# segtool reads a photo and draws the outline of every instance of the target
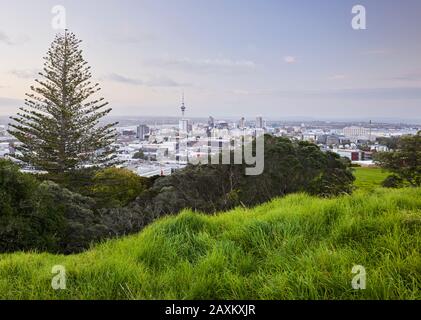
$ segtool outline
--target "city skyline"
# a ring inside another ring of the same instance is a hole
[[[59,4],[66,8],[67,27],[83,40],[84,56],[91,66],[95,80],[99,81],[103,89],[101,94],[110,102],[113,116],[180,116],[181,94],[186,92],[186,117],[214,116],[277,119],[287,118],[336,119],[383,119],[412,120],[419,123],[421,95],[421,44],[418,40],[417,31],[421,26],[418,14],[421,10],[421,3],[414,0],[399,3],[395,1],[360,1],[367,8],[367,30],[352,30],[352,8],[357,2],[345,0],[340,3],[303,1],[195,1],[183,0],[179,1],[145,1],[99,2],[63,1]],[[0,0],[3,9],[0,14],[0,117],[16,114],[42,65],[42,59],[58,30],[51,29],[52,9],[58,3],[46,0],[35,3],[21,0],[9,3]]]

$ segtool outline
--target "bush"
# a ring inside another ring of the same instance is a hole
[[[38,180],[43,181],[52,181],[69,190],[86,196],[91,196],[91,191],[93,178],[98,171],[98,168],[81,168],[83,169],[74,170],[60,174],[50,173],[45,174],[37,175]]]
[[[129,170],[112,167],[99,171],[94,175],[91,189],[92,195],[102,207],[121,207],[136,199],[145,189],[148,181]]]
[[[34,211],[39,215],[54,216],[56,221],[60,221],[53,230],[56,237],[56,251],[63,253],[71,253],[80,252],[89,247],[91,243],[102,238],[106,232],[106,228],[100,224],[102,223],[95,214],[94,209],[94,201],[91,199],[70,191],[61,187],[53,182],[48,181],[41,183],[35,195],[38,204]]]
[[[392,152],[380,152],[375,155],[375,160],[382,168],[391,172],[398,176],[414,187],[418,187],[421,186],[421,130],[415,135],[402,136],[397,143],[397,149]]]
[[[245,164],[209,165],[190,165],[184,169],[176,172],[170,176],[157,179],[152,189],[138,198],[139,205],[144,205],[144,212],[154,215],[159,215],[176,213],[185,208],[190,208],[209,213],[226,210],[238,206],[253,206],[267,201],[275,197],[297,192],[305,192],[316,195],[325,196],[333,196],[351,192],[354,179],[349,167],[349,162],[332,153],[323,153],[316,145],[305,142],[294,142],[284,138],[265,136],[265,143],[264,172],[257,176],[245,176]]]
[[[404,186],[404,182],[402,178],[396,175],[390,175],[382,182],[382,186],[386,188],[400,188]]]
[[[4,160],[0,160],[0,252],[10,252],[18,250],[35,250],[33,249],[55,251],[57,248],[57,232],[62,227],[63,223],[62,217],[53,211],[46,212],[41,210],[38,195],[39,184],[36,178],[28,174],[21,173],[18,166],[9,161]]]
[[[95,215],[93,209],[94,201],[63,188],[51,181],[39,182],[34,176],[20,172],[19,167],[12,163],[1,160],[0,166],[0,252],[11,252],[19,250],[33,250],[68,253],[73,252],[79,252],[83,249],[89,247],[89,243],[100,238],[104,231]]]
[[[148,157],[146,156],[145,155],[143,151],[141,150],[140,150],[133,155],[133,159],[138,159],[147,160]]]
[[[99,212],[99,218],[103,227],[105,227],[106,233],[102,236],[105,238],[109,238],[118,237],[135,233],[141,230],[155,219],[155,217],[143,213],[142,209],[135,205],[131,205],[123,208],[119,208],[101,209]]]
[[[191,165],[169,176],[150,180],[138,176],[127,169],[109,168],[96,171],[92,169],[73,171],[53,178],[62,185],[46,180],[50,175],[41,176],[38,180],[33,176],[21,173],[16,165],[9,162],[0,162],[0,210],[0,248],[1,252],[20,250],[38,250],[65,253],[79,252],[89,247],[91,243],[104,239],[128,234],[140,231],[146,224],[163,215],[178,213],[182,209],[189,208],[209,213],[227,210],[237,206],[254,206],[276,197],[298,192],[328,197],[351,192],[354,178],[349,168],[350,163],[332,152],[323,153],[316,145],[305,142],[296,142],[281,138],[265,136],[264,172],[259,176],[245,176],[246,164],[206,165]]]
[[[38,177],[20,172],[18,166],[9,161],[0,160],[0,252],[8,252],[33,250],[67,254],[80,252],[90,247],[91,243],[105,239],[128,234],[140,231],[152,218],[143,215],[137,206],[126,208],[97,210],[96,200],[71,191],[51,181],[44,181],[46,176]],[[74,176],[86,176],[85,170]],[[75,186],[76,179],[72,181],[64,180]],[[116,182],[121,182],[122,175],[117,176],[121,178]]]

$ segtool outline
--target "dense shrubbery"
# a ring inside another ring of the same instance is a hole
[[[38,184],[37,180],[30,175],[20,173],[18,167],[9,162],[4,160],[0,160],[0,252],[8,252],[23,249],[34,248],[38,248],[42,250],[51,250],[51,243],[54,242],[54,226],[61,227],[61,222],[57,215],[50,216],[48,212],[41,212],[37,210]]]
[[[144,217],[142,213],[133,208],[107,209],[99,209],[94,199],[70,191],[51,181],[39,182],[33,175],[21,173],[17,166],[8,161],[0,160],[0,252],[10,252],[20,250],[36,250],[67,253],[79,252],[89,247],[92,242],[102,239],[125,234],[134,230],[139,230],[150,221]]]
[[[51,227],[50,233],[55,236],[50,238],[47,243],[49,251],[58,251],[66,253],[81,251],[89,246],[90,242],[100,238],[106,231],[104,226],[101,226],[100,222],[95,215],[93,210],[94,204],[93,200],[63,188],[53,182],[46,181],[40,184],[34,197],[36,202],[33,210],[40,215],[51,217],[55,217],[55,221],[50,222]]]
[[[404,184],[404,182],[402,178],[396,175],[390,175],[382,182],[382,186],[386,188],[399,188],[403,186]]]
[[[322,153],[316,145],[304,142],[293,142],[287,139],[265,136],[265,169],[262,175],[254,176],[245,175],[245,165],[191,165],[170,176],[151,179],[142,178],[125,169],[109,168],[97,171],[90,169],[69,172],[61,175],[47,175],[37,176],[21,173],[16,165],[6,161],[0,161],[0,252],[37,249],[45,251],[66,253],[79,252],[89,247],[91,243],[102,239],[124,235],[140,231],[144,226],[160,216],[177,213],[186,207],[209,213],[226,210],[239,206],[253,206],[267,201],[275,197],[300,192],[323,196],[333,196],[351,192],[354,178],[350,170],[348,162],[331,153]]]
[[[354,178],[349,168],[349,162],[332,153],[323,153],[316,145],[305,142],[293,142],[287,139],[265,136],[265,165],[263,174],[256,176],[245,176],[245,165],[212,165],[190,166],[170,176],[158,179],[154,184],[153,188],[138,199],[146,212],[155,215],[175,213],[186,207],[205,212],[211,213],[232,208],[236,206],[253,206],[267,201],[275,197],[297,192],[306,192],[310,194],[324,196],[332,196],[351,192]]]
[[[93,197],[105,207],[119,207],[127,205],[143,192],[146,188],[147,183],[145,178],[141,177],[129,170],[125,169],[111,168],[107,168],[96,173],[93,177],[92,182],[93,184],[91,188]]]
[[[394,146],[395,150],[394,152],[383,152],[376,154],[375,159],[378,164],[383,168],[393,173],[395,175],[387,180],[383,183],[390,184],[393,180],[395,185],[398,177],[402,181],[404,181],[414,187],[418,187],[421,186],[421,131],[414,135],[403,136],[396,141]]]

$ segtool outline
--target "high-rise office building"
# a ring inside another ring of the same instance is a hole
[[[353,126],[349,127],[345,127],[343,130],[343,134],[347,137],[368,137],[370,134],[370,129],[369,129],[362,127]]]
[[[259,129],[265,128],[264,127],[264,122],[262,117],[260,116],[256,118],[256,123],[255,127]]]
[[[213,117],[211,115],[208,120],[208,126],[212,128],[215,126],[215,121]]]
[[[189,120],[187,119],[181,119],[179,122],[179,129],[180,131],[185,133],[189,132],[189,128],[190,128],[189,124]]]
[[[147,125],[143,124],[142,124],[137,127],[137,139],[144,140],[145,140],[145,136],[149,133],[149,127]]]
[[[240,129],[244,129],[245,127],[245,119],[246,118],[242,117],[239,122],[238,127]]]

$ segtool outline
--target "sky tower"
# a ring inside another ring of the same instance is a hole
[[[186,110],[184,98],[184,92],[183,90],[182,97],[182,103],[180,108],[182,113],[182,117],[180,121],[179,122],[179,128],[180,132],[188,133],[190,130],[189,120],[185,118],[185,110]]]
[[[186,108],[185,105],[184,96],[184,92],[183,90],[182,97],[182,102],[181,107],[182,117],[184,118]]]

